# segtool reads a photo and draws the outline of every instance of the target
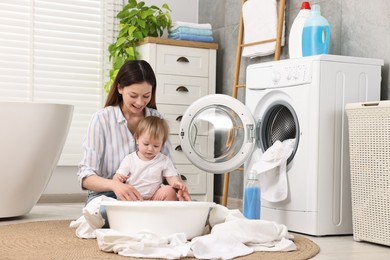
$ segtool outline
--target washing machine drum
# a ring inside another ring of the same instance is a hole
[[[295,139],[295,148],[288,160],[289,163],[294,156],[298,145],[299,139],[299,125],[295,111],[292,108],[289,104],[279,103],[281,104],[275,104],[269,107],[269,108],[265,113],[260,123],[258,123],[259,135],[258,139],[261,139],[257,143],[260,148],[265,151],[274,144],[278,140],[282,142],[288,139]]]

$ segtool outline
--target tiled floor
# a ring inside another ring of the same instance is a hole
[[[386,260],[390,259],[390,247],[373,244],[365,242],[357,242],[353,240],[352,236],[340,236],[318,237],[306,236],[320,246],[320,253],[312,259],[319,260],[332,260],[336,259],[351,260]],[[30,213],[23,217],[16,218],[0,219],[0,225],[33,221],[67,219],[76,219],[81,215],[82,203],[39,203],[32,209]]]

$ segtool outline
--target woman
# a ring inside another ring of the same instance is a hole
[[[87,203],[99,196],[104,195],[121,200],[142,200],[140,193],[131,185],[112,180],[113,176],[126,155],[136,151],[136,143],[133,134],[139,123],[142,119],[148,116],[155,116],[162,117],[160,113],[156,110],[156,80],[155,75],[151,67],[146,61],[140,60],[132,60],[125,63],[120,69],[108,95],[106,103],[104,108],[94,114],[89,125],[83,147],[84,152],[83,157],[79,165],[78,178],[82,188],[89,190]],[[177,196],[179,200],[191,200],[188,192],[184,192],[179,190]],[[167,141],[160,152],[170,157],[170,142]]]

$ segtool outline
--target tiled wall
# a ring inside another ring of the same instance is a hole
[[[379,58],[385,60],[385,65],[382,70],[382,84],[381,99],[390,99],[389,74],[390,50],[390,1],[386,0],[324,0],[322,1],[308,1],[312,4],[317,3],[321,5],[321,14],[329,21],[331,28],[331,39],[330,54],[373,58]],[[240,12],[242,0],[199,0],[199,23],[212,23],[214,36],[219,45],[217,63],[217,92],[231,95],[233,80]],[[286,0],[286,44],[288,40],[288,36],[292,23],[299,11],[302,0]],[[232,172],[230,176],[229,191],[229,197],[236,198],[242,198],[243,180],[241,172]],[[248,64],[273,60],[273,55],[251,60],[247,58],[243,59],[240,74],[240,82],[245,83],[245,68]],[[223,180],[223,175],[215,175],[215,192],[217,196],[222,194]],[[281,60],[288,58],[288,49],[286,45],[282,50]],[[244,102],[245,92],[241,90],[237,97]]]

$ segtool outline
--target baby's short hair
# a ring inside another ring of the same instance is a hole
[[[166,121],[163,119],[159,117],[155,116],[147,116],[139,122],[135,132],[135,137],[137,138],[142,134],[146,132],[149,133],[150,137],[154,139],[158,139],[162,138],[164,144],[167,139],[168,139],[169,131],[169,127]]]

